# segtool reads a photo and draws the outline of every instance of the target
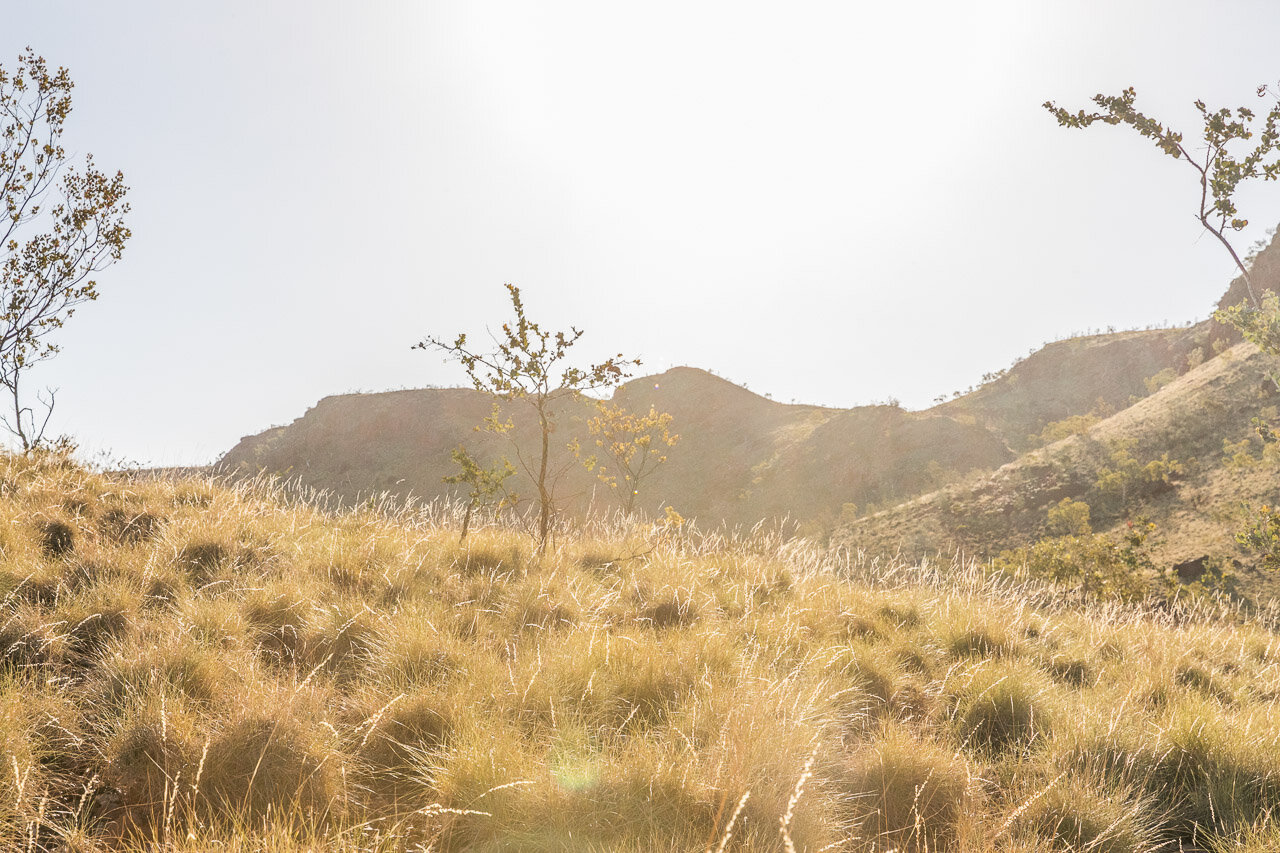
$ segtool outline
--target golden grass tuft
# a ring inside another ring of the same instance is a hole
[[[1045,741],[1051,731],[1056,710],[1052,687],[1047,677],[1031,665],[1017,662],[985,661],[953,677],[946,687],[952,704],[951,723],[961,743],[997,753],[1012,749],[1026,749]]]
[[[955,751],[930,741],[920,739],[898,726],[889,726],[879,738],[863,747],[851,756],[840,780],[847,811],[845,819],[865,849],[899,849],[911,851],[947,850],[956,840],[965,815],[976,807],[977,785],[964,758]]]

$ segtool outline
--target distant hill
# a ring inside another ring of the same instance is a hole
[[[1203,323],[1193,327],[1127,331],[1078,337],[1050,343],[976,390],[928,410],[932,413],[959,419],[972,418],[1002,436],[1012,448],[1027,449],[1028,441],[1049,423],[1100,409],[1112,412],[1128,407],[1134,400],[1150,393],[1147,384],[1164,370],[1179,373],[1186,369],[1192,352],[1199,349],[1202,357],[1211,345],[1209,331]]]
[[[1258,394],[1263,361],[1230,330],[1207,320],[1193,326],[1089,335],[1051,343],[966,394],[919,413],[886,404],[842,409],[777,403],[697,368],[683,367],[628,382],[612,398],[631,409],[668,411],[681,438],[662,467],[643,486],[639,507],[652,514],[668,504],[705,525],[751,525],[761,520],[789,518],[802,529],[862,548],[919,553],[959,546],[989,554],[1042,535],[1048,505],[1065,497],[1090,500],[1098,530],[1117,525],[1142,512],[1162,523],[1161,557],[1176,561],[1231,551],[1232,514],[1242,499],[1270,499],[1275,472],[1261,464],[1247,469],[1224,462],[1223,443],[1249,439],[1249,419],[1274,402]],[[471,389],[425,389],[327,397],[291,424],[246,437],[219,462],[221,468],[245,475],[262,471],[290,476],[347,500],[382,491],[430,499],[449,494],[441,479],[454,471],[448,453],[463,444],[483,460],[512,454],[504,440],[475,430],[492,405],[488,397]],[[1153,460],[1167,453],[1184,471],[1160,493],[1127,495],[1120,506],[1090,493],[1100,473],[1125,443],[1136,459]],[[617,501],[563,449],[572,436],[581,436],[593,405],[587,400],[566,407],[556,439],[558,492],[567,509],[610,509]],[[1253,277],[1262,289],[1280,287],[1280,239],[1254,258]],[[1235,281],[1220,304],[1244,298],[1243,282]],[[525,479],[515,489],[528,496],[532,485]],[[533,435],[516,432],[526,448]],[[1086,434],[1053,441],[1072,430]]]
[[[652,406],[671,414],[680,440],[668,453],[668,462],[643,484],[641,507],[652,512],[671,504],[683,514],[713,523],[752,524],[764,517],[806,519],[839,510],[845,502],[888,501],[939,486],[944,473],[990,468],[1013,458],[1000,438],[978,426],[935,415],[910,413],[888,405],[844,410],[776,403],[700,369],[683,367],[629,382],[616,390],[612,399],[636,411]],[[470,389],[427,389],[328,397],[291,424],[245,438],[220,461],[221,468],[247,473],[263,471],[291,476],[347,499],[380,490],[430,499],[448,493],[442,478],[453,471],[449,451],[462,444],[484,459],[512,453],[503,440],[474,429],[490,411],[491,399]],[[585,400],[563,411],[555,464],[568,505],[609,507],[614,498],[563,449],[572,435],[582,435],[593,404]],[[525,427],[516,434],[527,445],[532,436]],[[528,480],[515,486],[517,492],[532,493]]]
[[[1262,463],[1259,442],[1248,444],[1253,463],[1233,463],[1223,444],[1251,440],[1251,419],[1280,400],[1263,375],[1275,362],[1248,344],[1240,344],[1078,435],[1073,435],[1027,453],[996,470],[944,488],[845,526],[837,538],[860,547],[921,555],[958,546],[981,556],[1046,535],[1047,509],[1066,497],[1091,503],[1095,530],[1114,528],[1141,514],[1153,518],[1162,532],[1160,549],[1170,564],[1192,559],[1211,551],[1230,552],[1231,507],[1244,499],[1274,502],[1280,497],[1280,481],[1273,466]],[[1167,456],[1184,470],[1163,482],[1135,482],[1124,496],[1111,495],[1097,484],[1105,469],[1119,470],[1119,451],[1142,464]]]

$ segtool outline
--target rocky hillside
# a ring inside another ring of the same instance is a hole
[[[1113,412],[1129,407],[1134,400],[1146,396],[1164,370],[1169,377],[1187,369],[1189,360],[1203,359],[1210,344],[1210,332],[1205,322],[1194,327],[1130,331],[1084,336],[1050,343],[976,390],[931,409],[931,413],[959,419],[972,418],[1002,437],[1013,449],[1025,449],[1047,424],[1094,411]]]
[[[924,549],[982,541],[985,548],[999,548],[1040,534],[1046,500],[1084,495],[1123,442],[1136,442],[1135,454],[1157,458],[1167,452],[1183,467],[1185,484],[1171,490],[1224,514],[1219,502],[1241,490],[1262,495],[1269,484],[1236,488],[1232,483],[1254,481],[1234,470],[1219,484],[1223,441],[1240,442],[1261,402],[1250,397],[1259,368],[1227,328],[1206,321],[1195,326],[1092,335],[1051,343],[966,395],[918,413],[887,405],[839,409],[776,403],[697,368],[683,367],[632,381],[615,391],[614,401],[643,412],[651,405],[673,415],[673,428],[681,437],[665,465],[643,484],[639,507],[651,513],[669,505],[705,524],[753,524],[762,519],[790,518],[813,532],[925,495],[840,534],[879,547]],[[462,444],[484,461],[514,455],[506,441],[474,430],[490,410],[490,399],[470,389],[426,389],[327,397],[291,424],[246,437],[220,461],[221,468],[248,475],[262,471],[290,476],[347,500],[380,491],[431,499],[447,494],[442,478],[454,471],[449,452]],[[555,464],[560,501],[573,509],[612,508],[614,497],[572,458],[565,445],[583,432],[593,404],[583,400],[562,412]],[[1280,287],[1280,242],[1275,241],[1253,261],[1258,287]],[[1139,500],[1122,511],[1095,497],[1095,516],[1110,525],[1137,511],[1177,517]],[[1170,539],[1167,552],[1177,557],[1197,549],[1180,533]],[[529,448],[533,436],[516,412],[516,441]],[[1244,295],[1238,280],[1221,300],[1225,305]],[[1056,445],[1054,440],[1088,429],[1087,435]],[[527,496],[533,489],[527,478],[514,487]],[[1178,531],[1200,530],[1179,520]],[[1048,464],[1056,473],[1037,474]]]
[[[1047,510],[1065,498],[1088,502],[1096,531],[1117,527],[1140,515],[1152,518],[1162,532],[1159,549],[1170,564],[1201,557],[1207,551],[1225,555],[1233,550],[1229,531],[1235,528],[1231,509],[1243,500],[1274,502],[1280,493],[1275,464],[1263,453],[1250,421],[1280,401],[1264,374],[1276,365],[1249,344],[1239,344],[1140,401],[1085,430],[1028,453],[994,471],[939,490],[848,525],[837,538],[870,550],[902,551],[917,555],[959,547],[982,556],[1047,535]],[[1154,477],[1141,473],[1155,462]]]
[[[1233,538],[1249,518],[1247,506],[1280,502],[1280,455],[1265,447],[1251,423],[1257,417],[1275,423],[1280,396],[1269,377],[1280,365],[1226,328],[1209,321],[1186,329],[1098,336],[1065,342],[1076,354],[1070,369],[1088,373],[1072,377],[1051,357],[1060,344],[1050,345],[984,388],[932,410],[937,413],[969,413],[1016,444],[1017,435],[1041,429],[1045,419],[1058,418],[1058,431],[1042,430],[1051,441],[1000,467],[843,525],[833,539],[851,547],[919,556],[959,548],[982,558],[1051,535],[1047,511],[1065,498],[1088,503],[1094,532],[1123,531],[1138,517],[1155,521],[1157,533],[1148,545],[1160,565],[1183,568],[1190,577],[1210,559],[1254,575],[1252,587],[1280,595],[1276,579],[1256,572]],[[1252,277],[1258,290],[1280,288],[1280,239],[1275,241],[1254,260]],[[1163,364],[1169,365],[1142,386],[1155,392],[1122,407],[1115,405],[1134,378]],[[1085,409],[1084,385],[1104,390],[1090,417],[1072,419],[1063,413]],[[1218,305],[1224,306],[1245,298],[1244,281],[1237,279]]]
[[[668,453],[668,462],[643,484],[641,506],[651,512],[670,504],[684,514],[715,523],[752,524],[764,517],[810,519],[848,502],[887,501],[937,487],[948,473],[990,468],[1013,458],[1005,444],[987,429],[943,416],[909,413],[896,407],[876,406],[845,410],[779,404],[696,368],[683,367],[630,382],[616,390],[614,400],[636,411],[652,406],[671,414],[680,440]],[[491,398],[469,389],[430,389],[328,397],[292,424],[242,439],[221,461],[222,467],[253,474],[260,470],[292,476],[348,499],[374,491],[388,491],[430,499],[446,493],[442,478],[454,470],[448,453],[463,444],[484,460],[513,454],[505,440],[474,430],[490,410]],[[613,498],[565,449],[571,436],[586,440],[584,424],[594,411],[587,399],[563,411],[554,468],[560,475],[559,493],[568,505],[610,507]],[[516,412],[516,440],[529,448],[533,437]],[[530,495],[533,487],[527,479],[514,485],[517,492]]]

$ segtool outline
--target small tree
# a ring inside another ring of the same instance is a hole
[[[517,472],[510,462],[505,458],[490,468],[483,468],[465,448],[460,447],[451,452],[451,458],[459,467],[459,473],[443,477],[443,482],[447,484],[465,485],[470,487],[466,500],[464,517],[459,542],[465,541],[474,512],[484,506],[493,505],[498,509],[516,502],[518,496],[507,491],[505,482]]]
[[[1260,298],[1254,291],[1248,268],[1230,242],[1227,233],[1240,231],[1248,225],[1248,220],[1240,217],[1235,202],[1236,191],[1243,182],[1253,179],[1276,180],[1280,175],[1280,97],[1263,119],[1261,133],[1252,147],[1244,144],[1254,137],[1255,112],[1245,107],[1210,111],[1200,99],[1194,102],[1203,120],[1203,153],[1195,157],[1184,145],[1184,135],[1134,109],[1136,94],[1132,86],[1115,96],[1095,95],[1092,100],[1103,111],[1071,113],[1048,100],[1043,106],[1053,114],[1062,127],[1086,128],[1099,121],[1111,125],[1125,124],[1150,140],[1166,155],[1188,164],[1197,175],[1200,189],[1197,217],[1203,228],[1215,237],[1228,252],[1243,276],[1252,309],[1261,308]],[[1266,86],[1257,89],[1258,97],[1276,97],[1276,92]]]
[[[600,363],[579,367],[568,363],[570,351],[584,333],[572,326],[568,332],[545,332],[527,317],[518,287],[508,283],[507,289],[515,315],[514,321],[503,325],[494,350],[486,353],[471,347],[464,332],[452,342],[430,337],[415,345],[414,349],[434,349],[461,363],[475,388],[495,397],[493,412],[484,422],[483,429],[512,440],[518,465],[535,485],[537,505],[537,535],[540,550],[546,547],[555,510],[555,473],[551,467],[552,435],[556,430],[563,405],[589,391],[612,387],[630,375],[628,370],[641,362],[626,359],[620,354]],[[510,415],[503,417],[502,402],[518,406],[537,424],[538,446],[530,453],[515,440],[515,424]]]
[[[90,155],[81,169],[71,168],[60,138],[70,111],[72,82],[65,67],[53,71],[29,49],[21,55],[13,72],[0,66],[0,235],[0,381],[12,400],[12,410],[0,420],[26,451],[41,443],[54,403],[52,391],[38,401],[44,411],[40,419],[21,396],[21,378],[32,365],[54,355],[59,348],[48,339],[83,303],[97,299],[95,275],[119,259],[130,233],[123,223],[129,207],[123,200],[127,191],[121,172],[111,176],[97,170]]]
[[[595,456],[585,458],[584,463],[589,470],[593,470],[602,482],[620,491],[625,513],[633,514],[641,483],[666,461],[666,450],[676,444],[680,437],[670,432],[671,414],[658,412],[651,406],[647,414],[639,415],[611,403],[600,403],[597,415],[589,420],[587,426],[597,445],[611,462],[613,467],[601,464]]]

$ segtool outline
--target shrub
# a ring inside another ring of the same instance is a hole
[[[1107,460],[1098,470],[1093,486],[1095,492],[1111,509],[1122,510],[1128,505],[1130,498],[1155,494],[1170,488],[1178,477],[1185,473],[1185,466],[1180,462],[1171,458],[1167,452],[1144,463],[1133,455],[1136,443],[1133,439],[1111,441],[1107,447]]]
[[[73,598],[61,602],[54,612],[55,621],[62,622],[67,641],[67,651],[79,665],[89,665],[114,640],[120,640],[131,632],[142,611],[142,601],[140,593],[125,581],[121,580],[92,586]]]
[[[677,627],[686,627],[696,622],[699,616],[699,609],[691,594],[672,587],[665,587],[655,593],[639,596],[638,606],[639,618],[657,629]]]
[[[310,608],[310,599],[301,587],[282,583],[255,591],[245,598],[241,610],[252,631],[256,642],[261,651],[281,663],[292,662],[300,645]]]
[[[1172,368],[1165,368],[1154,375],[1143,380],[1145,386],[1148,394],[1153,394],[1172,382],[1177,378],[1177,371]]]
[[[149,637],[145,643],[134,642],[117,645],[94,671],[98,698],[116,707],[131,697],[161,689],[170,695],[181,696],[190,703],[207,708],[216,700],[229,698],[235,685],[231,671],[222,657],[182,636]]]
[[[379,799],[393,805],[403,803],[416,808],[425,800],[434,799],[431,783],[433,765],[439,763],[439,751],[444,748],[454,729],[453,711],[444,695],[430,690],[388,698],[384,693],[361,700],[358,709],[363,718],[351,730],[359,738],[351,748],[370,775],[369,784]]]
[[[1253,442],[1252,437],[1247,436],[1236,443],[1227,438],[1223,437],[1223,454],[1226,467],[1232,470],[1245,470],[1256,466],[1261,462],[1260,458],[1253,455]]]
[[[1045,669],[1054,680],[1077,688],[1086,686],[1094,681],[1097,676],[1097,668],[1089,658],[1079,654],[1055,654],[1045,663]]]
[[[1261,567],[1274,571],[1280,569],[1280,511],[1267,503],[1251,511],[1251,517],[1246,525],[1236,533],[1235,538],[1241,549],[1257,559]]]
[[[163,822],[165,814],[176,798],[181,797],[181,816],[186,817],[191,799],[180,794],[196,782],[207,734],[197,715],[187,709],[179,696],[166,694],[163,689],[151,689],[133,697],[127,710],[120,716],[106,742],[106,782],[119,796],[119,813],[106,815],[120,820],[129,830],[146,835],[154,835]]]
[[[26,709],[26,698],[12,681],[0,674],[0,765],[5,769],[0,775],[0,839],[15,835],[24,825],[29,806],[33,806],[45,782],[40,764],[40,757],[31,736],[31,721]]]
[[[499,573],[519,572],[531,559],[530,550],[522,539],[505,534],[501,531],[487,529],[474,532],[467,540],[466,544],[455,552],[452,568],[464,574]]]
[[[223,542],[215,540],[196,540],[183,545],[176,556],[175,564],[182,570],[198,585],[207,583],[214,578],[221,566],[232,558],[232,549]]]
[[[343,682],[351,681],[361,675],[370,662],[379,641],[379,620],[366,609],[351,613],[338,605],[314,611],[304,630],[300,642],[300,661],[309,671],[318,668]]]
[[[119,507],[113,507],[105,511],[98,520],[98,530],[112,542],[134,545],[148,541],[156,535],[163,522],[162,517],[143,510],[135,512]]]
[[[890,657],[862,644],[858,644],[842,652],[833,662],[832,670],[838,681],[847,685],[835,693],[840,709],[850,728],[864,728],[871,720],[884,716],[896,708],[902,674]]]
[[[1143,741],[1138,748],[1140,765],[1146,768],[1144,781],[1151,793],[1162,800],[1174,818],[1173,827],[1183,838],[1198,842],[1206,832],[1230,832],[1250,823],[1280,801],[1280,757],[1274,736],[1275,719],[1265,717],[1250,724],[1230,724],[1212,705],[1197,697],[1185,697],[1171,704],[1157,736]]]
[[[1043,446],[1076,435],[1085,435],[1096,424],[1102,419],[1098,414],[1090,413],[1081,415],[1074,415],[1058,421],[1054,421],[1046,424],[1039,435],[1033,435],[1028,438],[1033,445]]]
[[[54,558],[62,557],[71,552],[74,546],[76,531],[71,525],[63,521],[54,519],[45,522],[40,525],[40,537],[42,549],[47,556]]]
[[[60,629],[64,626],[45,617],[39,608],[23,603],[0,616],[0,678],[5,670],[20,670],[40,667],[61,659],[67,651],[67,637]]]
[[[259,820],[271,811],[297,811],[311,822],[322,823],[331,815],[341,813],[341,759],[335,758],[336,747],[332,730],[316,723],[307,713],[300,713],[286,701],[265,707],[246,709],[219,731],[210,744],[201,786],[212,816]]]
[[[1154,581],[1166,578],[1158,571],[1143,547],[1154,525],[1144,520],[1130,523],[1124,538],[1118,542],[1111,537],[1097,534],[1062,536],[1043,539],[1029,546],[1003,551],[992,563],[993,570],[1017,575],[1022,573],[1077,589],[1088,598],[1102,599],[1141,600],[1152,593]]]
[[[1092,531],[1090,524],[1090,507],[1086,502],[1063,498],[1059,503],[1051,507],[1047,513],[1047,526],[1050,533],[1057,536],[1078,536],[1089,535]]]
[[[997,657],[1011,654],[1018,648],[1017,640],[1008,626],[982,620],[974,622],[966,622],[944,628],[942,639],[944,647],[952,657]]]

